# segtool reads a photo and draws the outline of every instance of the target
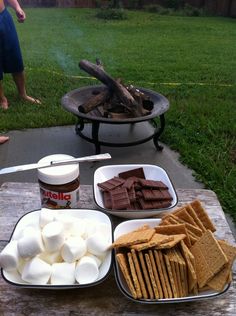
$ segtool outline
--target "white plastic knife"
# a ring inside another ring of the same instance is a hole
[[[0,175],[22,171],[37,169],[42,168],[57,166],[70,164],[74,164],[82,162],[91,162],[100,160],[104,160],[111,159],[111,155],[108,153],[104,154],[103,154],[88,156],[64,160],[52,161],[48,163],[35,163],[23,165],[15,166],[0,169]]]

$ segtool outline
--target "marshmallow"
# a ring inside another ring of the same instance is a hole
[[[53,221],[56,214],[56,211],[51,209],[43,208],[42,208],[40,212],[39,219],[39,224],[42,229],[46,224],[47,224]]]
[[[87,284],[96,281],[99,275],[99,270],[96,262],[93,258],[86,256],[85,256],[81,258],[77,264],[75,271],[75,275],[76,281],[80,284]]]
[[[70,232],[74,224],[77,219],[77,218],[68,214],[60,214],[60,213],[55,216],[55,219],[60,222],[64,225],[64,230],[66,235],[70,235]]]
[[[52,270],[51,279],[50,283],[54,285],[70,285],[75,283],[75,262],[73,263],[61,262],[63,263],[54,263],[52,266]]]
[[[57,221],[53,221],[45,225],[42,231],[43,240],[45,245],[46,250],[50,252],[54,252],[60,250],[63,244],[65,239],[64,236],[64,228],[62,223]]]
[[[19,253],[19,255],[23,258],[30,258],[35,256],[40,253],[44,250],[44,248],[40,232],[36,230],[32,229],[30,233],[24,234],[18,241],[17,245]]]
[[[87,248],[90,253],[97,256],[104,256],[105,253],[108,249],[110,245],[108,242],[108,241],[104,236],[104,235],[100,233],[96,233],[87,238]]]
[[[34,257],[34,258],[28,261],[25,265],[22,272],[22,279],[27,282],[33,284],[39,285],[46,284],[49,280],[51,275],[52,269],[51,265],[50,265],[39,258],[38,257]]]
[[[59,263],[63,261],[62,257],[61,256],[60,251],[53,252],[49,252],[51,253],[45,251],[45,252],[42,253],[38,255],[39,258],[50,264],[57,263]]]
[[[97,221],[91,219],[87,219],[88,218],[84,219],[84,220],[86,224],[86,229],[84,234],[84,238],[86,239],[90,236],[96,232],[96,230],[98,223]]]
[[[71,263],[81,258],[86,253],[87,249],[86,242],[83,238],[79,237],[69,237],[65,242],[61,250],[61,255],[65,262]]]
[[[0,265],[4,270],[9,271],[16,269],[18,264],[19,258],[19,254],[17,246],[17,241],[10,241],[5,247],[0,254]]]
[[[12,240],[18,240],[24,236],[31,234],[34,234],[36,230],[39,234],[40,230],[41,229],[37,226],[33,225],[27,225],[27,226],[21,229],[15,230],[13,235]]]
[[[70,235],[75,237],[80,236],[80,237],[84,237],[84,236],[86,229],[86,223],[83,219],[79,219],[79,218],[75,220],[72,226],[72,229],[70,231]]]
[[[87,251],[86,256],[90,257],[94,259],[98,267],[99,268],[102,263],[103,260],[100,256],[100,258],[88,252]]]
[[[24,267],[27,262],[26,260],[20,257],[17,265],[17,270],[19,273],[21,275],[23,271]]]
[[[111,240],[111,229],[109,225],[105,223],[98,223],[96,227],[96,233],[99,233],[103,235],[106,239],[106,240],[110,242]]]

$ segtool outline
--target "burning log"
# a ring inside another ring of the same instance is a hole
[[[79,63],[79,67],[86,72],[100,81],[108,87],[102,91],[98,94],[92,97],[86,102],[78,107],[80,112],[87,113],[104,103],[107,108],[107,104],[110,103],[110,108],[112,109],[116,107],[113,105],[118,105],[123,108],[123,112],[129,116],[136,117],[148,115],[153,108],[153,102],[143,93],[134,87],[132,86],[126,87],[122,84],[120,80],[116,80],[106,73],[100,61],[97,61],[97,64],[94,64],[86,60],[81,60]]]
[[[79,111],[86,114],[87,113],[91,111],[97,107],[104,104],[106,102],[107,102],[110,97],[110,93],[108,89],[104,89],[104,90],[88,99],[88,101],[78,107]]]

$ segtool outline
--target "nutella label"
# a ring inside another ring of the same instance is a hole
[[[62,192],[57,192],[53,191],[40,187],[40,189],[41,203],[42,207],[51,208],[57,208],[55,209],[62,208],[74,208],[78,207],[79,195],[79,188],[73,191],[64,193]]]

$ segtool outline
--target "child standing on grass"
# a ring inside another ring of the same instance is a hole
[[[41,102],[39,100],[27,95],[25,85],[25,80],[24,67],[20,47],[18,38],[17,34],[13,20],[11,16],[5,7],[5,3],[7,4],[15,10],[18,22],[23,23],[26,17],[25,13],[22,9],[17,0],[0,0],[0,107],[4,109],[8,109],[8,101],[4,94],[2,83],[3,73],[11,73],[14,81],[16,85],[19,95],[23,100],[28,101],[32,103],[40,104]],[[1,144],[1,138],[0,141]]]

